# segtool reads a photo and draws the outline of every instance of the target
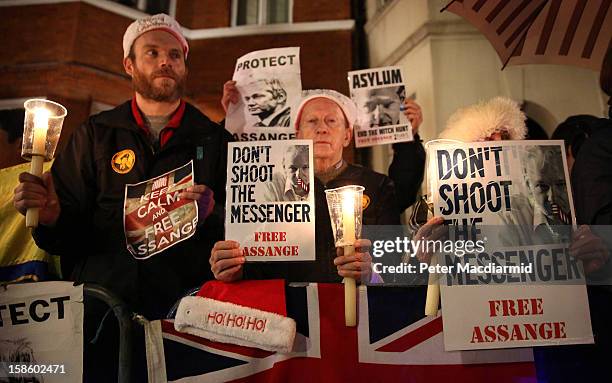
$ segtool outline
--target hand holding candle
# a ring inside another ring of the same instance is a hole
[[[435,241],[444,239],[448,232],[446,227],[442,225],[445,220],[441,217],[432,217],[429,221],[418,230],[415,239],[425,241]],[[434,273],[430,273],[429,275],[425,309],[425,315],[429,316],[433,316],[437,315],[440,298],[440,290],[438,278],[438,275]],[[430,252],[423,252],[423,248],[419,247],[416,252],[416,256],[419,261],[425,263],[432,265],[437,265],[438,261],[436,255]]]
[[[428,209],[433,212],[433,195],[438,192],[434,186],[434,179],[428,176],[437,173],[435,166],[436,161],[435,156],[431,154],[431,148],[440,143],[458,143],[460,141],[443,139],[432,140],[425,144],[426,151],[425,178],[425,183],[427,190],[427,199]],[[448,229],[443,226],[444,218],[434,216],[427,221],[418,231],[415,236],[415,240],[431,241],[444,240],[448,235]],[[440,302],[440,296],[439,275],[430,272],[428,280],[428,287],[425,306],[425,315],[429,316],[433,316],[437,315]],[[437,256],[431,252],[423,252],[420,247],[417,251],[416,256],[420,262],[435,266],[439,263]]]
[[[336,247],[343,247],[343,255],[350,258],[355,255],[355,242],[361,233],[361,222],[362,208],[361,201],[364,188],[361,186],[354,186],[352,185],[326,191],[327,202],[335,238]],[[345,292],[345,324],[348,326],[356,326],[356,280],[346,276],[343,281]]]
[[[61,105],[51,101],[40,99],[33,99],[25,102],[25,113],[22,155],[25,159],[31,160],[31,168],[30,173],[35,176],[40,178],[42,174],[43,162],[52,158],[61,132],[63,121],[67,113],[66,109]],[[39,208],[28,208],[26,215],[26,227],[38,227]]]
[[[344,247],[344,254],[348,256],[354,255],[355,251],[354,247],[355,237],[355,194],[353,190],[349,189],[343,192],[342,203],[343,230],[345,243],[347,243]],[[356,326],[356,283],[355,279],[345,277],[343,281],[345,294],[345,322],[346,326]]]

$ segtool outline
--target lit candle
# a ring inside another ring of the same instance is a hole
[[[345,245],[344,248],[344,256],[350,256],[354,254],[354,243],[356,239],[355,226],[355,192],[352,190],[348,190],[343,193],[342,198],[343,237]],[[348,277],[343,279],[345,296],[345,326],[356,326],[356,280]]]
[[[355,230],[355,194],[353,190],[348,190],[343,192],[342,201],[343,229],[344,238],[345,244],[350,245],[354,244],[356,235]]]
[[[46,143],[48,127],[49,123],[50,111],[42,106],[34,110],[33,137],[31,164],[31,168],[30,173],[38,177],[42,176],[43,163],[46,155]],[[26,214],[26,227],[33,228],[38,226],[39,214],[39,208],[28,208]]]
[[[32,155],[38,155],[45,156],[46,152],[46,142],[49,120],[50,112],[46,108],[42,107],[38,108],[34,111],[33,144]]]

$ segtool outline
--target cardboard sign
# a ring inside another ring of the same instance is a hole
[[[406,95],[402,72],[400,67],[384,67],[372,69],[348,72],[349,86],[351,97],[358,107],[358,122],[355,127],[355,147],[363,147],[400,142],[413,141],[412,126],[403,111],[403,105]]]
[[[315,259],[315,218],[314,195],[313,154],[311,140],[292,140],[288,141],[272,141],[245,143],[230,143],[228,153],[228,175],[226,213],[226,239],[239,242],[248,261],[299,261]]]
[[[195,234],[198,221],[198,211],[196,202],[192,200],[181,199],[179,195],[187,188],[194,185],[193,172],[193,160],[185,165],[155,178],[135,184],[128,184],[125,188],[124,217],[124,227],[128,251],[137,259],[146,259],[176,244],[189,238]]]
[[[569,255],[568,249],[575,217],[562,141],[504,141],[467,143],[434,142],[428,145],[428,172],[430,192],[433,198],[434,215],[445,217],[449,230],[448,242],[453,245],[453,252],[437,249],[439,266],[446,350],[461,350],[589,343],[593,341],[582,263]]]

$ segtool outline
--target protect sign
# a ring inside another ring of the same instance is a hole
[[[270,140],[283,140],[295,138],[294,122],[296,115],[296,108],[300,101],[302,92],[299,47],[289,47],[261,50],[248,53],[237,60],[233,77],[240,96],[237,102],[229,104],[224,127],[231,133],[237,141]]]
[[[81,382],[83,365],[83,285],[75,286],[70,282],[38,282],[36,283],[16,284],[5,286],[0,294],[0,363],[0,382],[9,377],[8,381]]]

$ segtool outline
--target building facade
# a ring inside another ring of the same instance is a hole
[[[474,27],[458,16],[447,11],[440,12],[451,0],[366,0],[367,20],[365,28],[369,53],[369,67],[399,65],[404,69],[407,95],[414,94],[423,111],[424,119],[420,132],[424,141],[436,138],[445,125],[449,116],[458,108],[500,95],[509,97],[521,103],[527,116],[541,126],[549,137],[560,122],[574,114],[590,114],[602,117],[607,109],[607,100],[599,89],[599,73],[591,70],[568,66],[550,65],[531,65],[509,66],[502,70],[502,63],[488,40]],[[387,169],[392,154],[389,145],[373,148],[372,159],[374,168],[379,171]]]
[[[133,1],[87,0],[77,1],[55,0],[8,0],[0,2],[1,19],[0,38],[4,51],[0,64],[0,108],[19,107],[26,98],[45,97],[65,105],[69,111],[60,143],[60,149],[74,128],[94,112],[115,106],[132,97],[131,83],[122,66],[122,36],[128,25],[137,18],[147,16],[143,10],[152,12],[165,11],[174,16],[184,28],[184,32],[190,45],[190,53],[187,62],[189,73],[186,98],[214,120],[222,120],[223,113],[220,103],[223,83],[232,77],[236,59],[251,51],[270,48],[296,46],[301,48],[302,83],[304,88],[331,88],[347,92],[346,72],[358,67],[355,51],[355,39],[354,2],[347,0],[328,1],[318,0],[168,0],[164,1],[142,0]]]

